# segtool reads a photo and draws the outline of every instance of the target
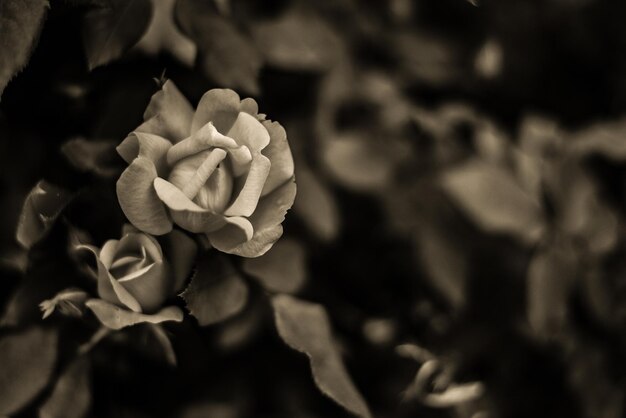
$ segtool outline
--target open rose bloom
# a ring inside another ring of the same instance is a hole
[[[144,122],[118,146],[118,152],[129,165],[118,180],[117,191],[120,204],[125,214],[134,226],[145,232],[160,235],[171,231],[174,223],[184,229],[194,233],[205,234],[212,246],[221,251],[246,257],[257,257],[267,252],[282,234],[282,222],[288,209],[292,206],[296,191],[293,160],[284,129],[279,123],[265,120],[265,115],[259,114],[256,102],[252,99],[241,100],[234,91],[226,89],[212,89],[202,97],[195,112],[189,103],[171,81],[167,81],[161,90],[154,95],[144,115]]]

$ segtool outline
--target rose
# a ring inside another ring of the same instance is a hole
[[[164,302],[181,290],[191,270],[196,253],[196,244],[182,232],[175,230],[163,238],[168,243],[169,257],[166,257],[160,244],[154,237],[136,230],[128,225],[125,230],[121,239],[106,241],[101,249],[90,245],[80,245],[76,247],[91,251],[95,256],[97,268],[96,278],[98,298],[89,299],[85,293],[86,305],[105,326],[113,329],[144,322],[159,323],[165,321],[182,321],[183,312],[176,306],[163,307]],[[55,305],[67,299],[62,291],[57,297],[42,304],[42,308],[48,311],[46,315],[50,314]]]
[[[191,232],[205,234],[213,247],[224,252],[249,257],[256,257],[267,252],[282,234],[282,222],[295,197],[294,164],[285,131],[279,123],[265,120],[265,115],[259,114],[256,102],[249,98],[241,101],[234,91],[226,89],[213,89],[204,94],[195,111],[171,81],[167,81],[161,90],[154,95],[144,115],[144,122],[118,146],[118,152],[129,165],[117,181],[117,193],[121,208],[131,223],[142,231],[157,235],[169,232],[174,223]]]

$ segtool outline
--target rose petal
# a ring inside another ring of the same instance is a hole
[[[199,191],[194,200],[200,205],[205,208],[216,213],[222,213],[231,199],[233,188],[233,177],[228,169],[224,165],[220,165],[214,172],[205,184]]]
[[[223,252],[230,253],[232,249],[248,241],[252,238],[254,231],[252,226],[249,220],[243,217],[227,217],[226,220],[228,224],[222,228],[207,235],[212,246]]]
[[[226,210],[224,214],[228,216],[250,216],[255,211],[262,191],[270,170],[271,164],[269,159],[261,154],[258,154],[253,157],[247,177],[243,186],[234,201]]]
[[[138,132],[133,132],[127,136],[124,140],[116,149],[122,158],[129,164],[137,157],[141,156],[146,158],[153,162],[159,174],[164,175],[167,168],[165,158],[168,150],[172,147],[172,143],[166,139],[153,134]]]
[[[198,249],[196,243],[187,235],[179,230],[175,229],[169,234],[164,237],[164,250],[170,263],[171,270],[173,278],[173,293],[178,293],[183,287],[192,270],[197,255]]]
[[[293,179],[261,199],[255,211],[249,218],[254,230],[254,234],[251,240],[231,249],[228,253],[246,257],[257,257],[266,253],[280,237],[283,231],[281,223],[283,222],[286,212],[292,207],[296,193],[296,185]]]
[[[163,254],[160,245],[154,237],[140,232],[135,232],[133,233],[129,233],[124,235],[119,242],[119,245],[116,252],[116,259],[118,259],[125,254],[140,254],[143,247],[150,257],[150,262],[161,262],[163,259]]]
[[[239,145],[245,145],[249,148],[251,152],[260,151],[268,145],[270,141],[270,136],[266,128],[253,116],[244,112],[239,112],[235,121],[227,132],[227,136],[234,139]]]
[[[285,129],[278,122],[264,121],[263,125],[267,130],[270,136],[270,141],[268,146],[262,150],[262,154],[266,156],[271,162],[271,167],[261,195],[264,196],[270,193],[289,179],[294,175],[294,160],[288,143]]]
[[[227,223],[224,217],[199,206],[188,198],[183,192],[170,182],[160,178],[154,178],[154,185],[158,198],[169,208],[173,219],[178,225],[191,232],[198,233],[214,231],[224,226]]]
[[[173,83],[169,80],[164,83],[161,90],[154,94],[143,116],[145,122],[136,129],[137,132],[144,132],[159,135],[175,143],[181,140],[189,135],[193,116],[193,109],[187,100]]]
[[[229,160],[231,164],[233,176],[238,177],[245,173],[245,172],[249,170],[249,166],[252,159],[252,155],[250,151],[247,146],[243,145],[235,148],[228,149]]]
[[[98,295],[102,298],[113,303],[123,305],[136,312],[141,312],[141,308],[137,300],[121,285],[112,276],[109,271],[105,266],[95,250],[98,250],[89,246],[82,247],[89,250],[95,255],[98,270],[97,275],[97,281]]]
[[[195,132],[205,125],[209,122],[213,122],[218,131],[223,133],[229,130],[237,118],[240,108],[240,99],[237,93],[229,89],[212,89],[203,95],[199,102],[191,124],[191,133]]]
[[[93,311],[93,312],[103,325],[114,330],[118,330],[125,327],[147,322],[154,324],[161,323],[167,321],[172,321],[181,322],[183,319],[183,313],[180,308],[173,306],[167,307],[152,315],[148,315],[129,311],[107,302],[99,299],[92,299],[86,302],[86,306]]]
[[[109,269],[111,266],[119,244],[119,240],[107,240],[100,251],[98,257],[99,255],[100,260],[106,269]]]
[[[256,101],[252,98],[246,98],[241,101],[240,107],[240,111],[245,112],[251,115],[256,117],[258,114],[258,105]]]
[[[145,157],[138,157],[132,163],[122,174],[117,183],[117,194],[120,205],[125,215],[134,226],[143,231],[156,235],[161,235],[169,232],[172,228],[172,223],[167,214],[166,209],[156,194],[153,185],[154,178],[157,178],[157,172],[153,163]]]
[[[169,149],[167,153],[167,161],[172,167],[177,162],[183,159],[213,147],[226,148],[235,148],[238,146],[235,140],[220,133],[211,121],[189,137],[183,140]]]
[[[122,285],[138,302],[141,306],[143,312],[153,312],[160,307],[167,298],[172,295],[171,282],[167,276],[167,267],[165,263],[161,262],[156,262],[128,276],[118,279],[118,283]]]

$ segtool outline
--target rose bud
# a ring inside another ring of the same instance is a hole
[[[161,246],[154,237],[133,229],[125,228],[126,232],[120,240],[108,240],[100,249],[87,244],[79,247],[90,250],[95,256],[97,267],[97,291],[99,298],[86,300],[85,305],[90,308],[102,323],[110,328],[116,329],[142,322],[158,323],[165,321],[182,321],[183,314],[179,307],[172,306],[163,308],[164,302],[178,293],[183,287],[192,267],[196,254],[196,244],[182,232],[174,230],[163,239],[168,243],[169,259],[165,256]]]
[[[117,182],[118,199],[125,214],[132,224],[141,230],[157,236],[171,231],[173,223],[191,232],[205,234],[212,246],[223,252],[249,257],[256,257],[267,252],[282,234],[282,222],[295,197],[294,164],[285,131],[279,123],[266,120],[264,114],[259,114],[256,102],[252,99],[241,100],[234,91],[226,89],[213,89],[203,95],[195,111],[171,81],[167,81],[161,90],[154,95],[144,115],[144,122],[118,146],[118,153],[130,164]]]

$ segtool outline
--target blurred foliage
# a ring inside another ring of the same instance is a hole
[[[127,0],[0,1],[0,192],[2,196],[0,234],[0,414],[23,417],[342,417],[548,417],[617,418],[625,416],[626,354],[626,119],[626,3],[614,0],[393,0],[378,2],[363,0]],[[258,259],[202,256],[189,287],[207,290],[175,300],[197,317],[158,328],[142,324],[108,334],[99,333],[97,322],[53,314],[42,323],[38,305],[71,286],[94,292],[87,262],[70,250],[77,239],[98,245],[119,235],[124,219],[115,195],[115,181],[124,165],[112,149],[140,123],[149,98],[170,78],[194,105],[210,87],[231,87],[258,100],[260,110],[285,126],[295,161],[298,194],[284,224],[285,235],[268,254]]]

